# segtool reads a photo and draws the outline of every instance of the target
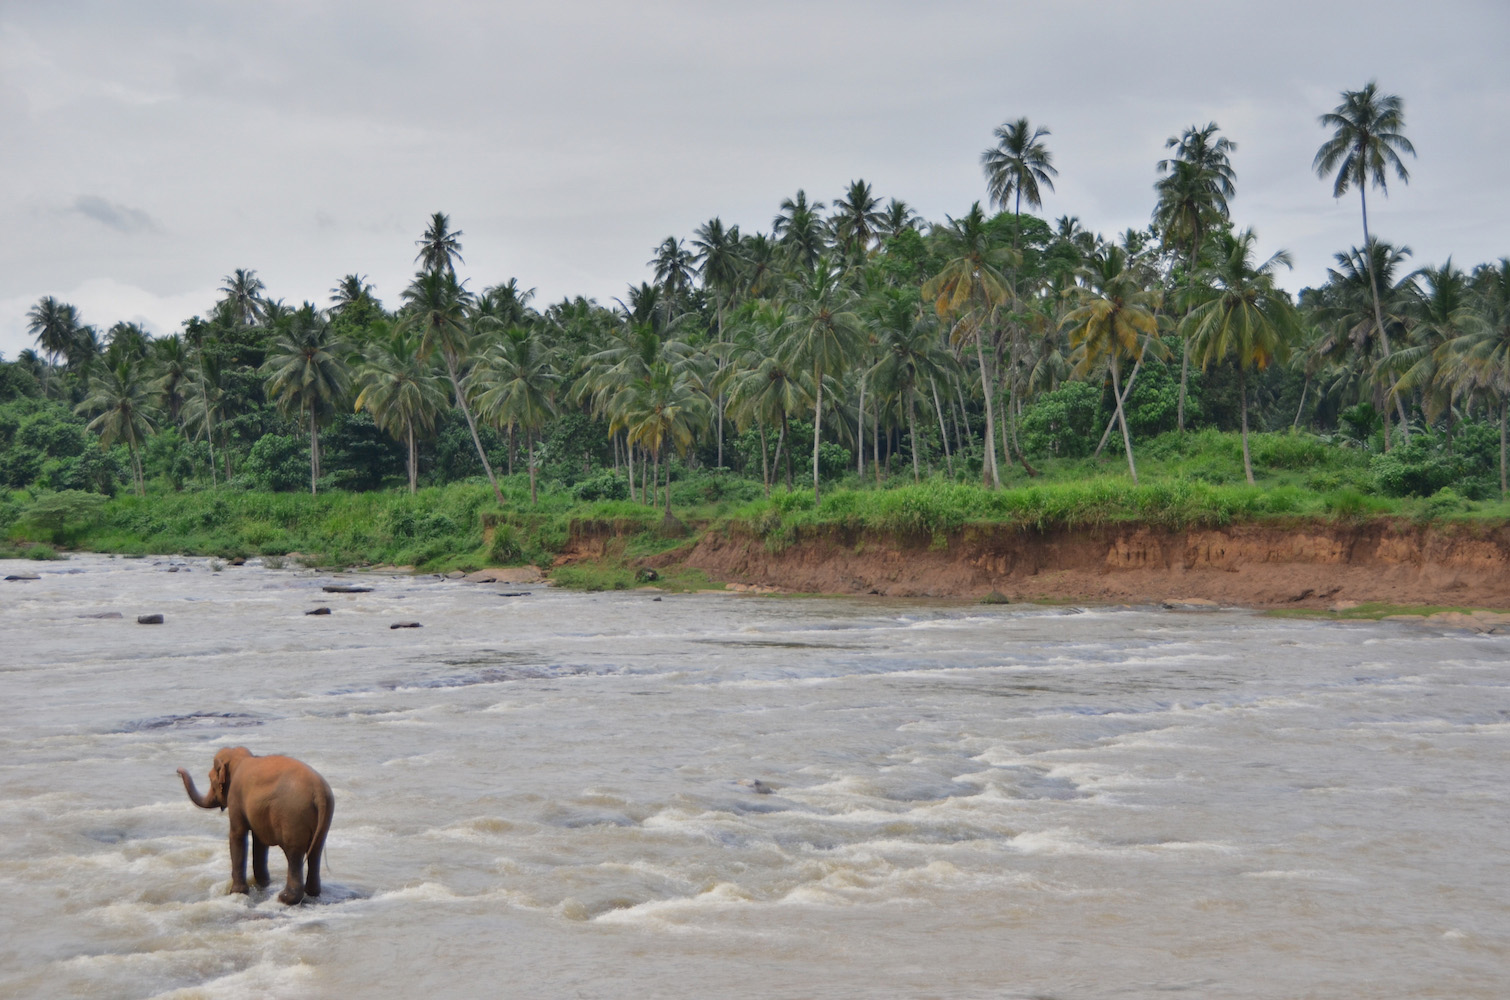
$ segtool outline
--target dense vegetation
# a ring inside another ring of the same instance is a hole
[[[1233,223],[1236,146],[1209,123],[1168,139],[1169,159],[1156,164],[1151,225],[1107,239],[1066,216],[1051,224],[1029,213],[1057,175],[1044,128],[1008,121],[982,157],[990,204],[932,224],[858,180],[829,205],[799,192],[782,203],[768,232],[746,233],[715,218],[653,249],[652,275],[610,306],[577,296],[540,308],[514,278],[473,292],[461,278],[463,234],[438,212],[418,242],[417,275],[390,310],[360,274],[340,279],[328,307],[286,307],[248,268],[232,271],[215,306],[156,339],[129,322],[98,331],[68,304],[46,296],[28,314],[37,348],[0,367],[0,519],[12,539],[237,553],[318,552],[329,558],[436,565],[448,559],[540,560],[564,543],[567,512],[652,524],[651,507],[698,517],[737,516],[777,537],[805,518],[937,532],[972,519],[1067,524],[1134,516],[1169,524],[1286,514],[1497,513],[1506,490],[1506,413],[1510,395],[1510,261],[1410,269],[1410,250],[1368,232],[1367,191],[1406,177],[1403,106],[1370,83],[1321,119],[1328,135],[1313,164],[1338,197],[1358,189],[1365,242],[1339,252],[1326,284],[1292,298],[1275,283],[1288,255],[1256,259],[1254,230]]]

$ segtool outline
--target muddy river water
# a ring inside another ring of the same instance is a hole
[[[207,560],[76,557],[60,563],[0,563],[0,575],[36,573],[41,579],[0,583],[0,989],[4,997],[587,997],[1225,998],[1506,997],[1510,980],[1510,638],[1396,625],[1275,620],[1250,612],[1010,606],[622,592],[589,594],[406,577],[345,577],[371,593],[324,594],[334,576],[251,565],[217,571]],[[276,901],[284,860],[272,852],[273,891],[230,896],[225,816],[190,804],[174,772],[183,765],[202,786],[216,747],[296,755],[326,776],[337,797],[322,898],[291,909]]]

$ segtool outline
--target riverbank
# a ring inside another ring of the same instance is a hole
[[[661,572],[690,570],[742,589],[773,589],[815,593],[979,599],[994,593],[1013,601],[1088,601],[1142,604],[1195,599],[1263,608],[1328,608],[1352,602],[1399,606],[1510,608],[1510,527],[1502,524],[1422,524],[1390,519],[1351,524],[1317,519],[1180,529],[1124,524],[1079,529],[973,524],[940,536],[912,536],[830,527],[805,528],[776,544],[745,526],[729,523],[711,526],[675,549],[636,559],[625,559],[625,533],[609,523],[578,522],[558,566],[606,565],[643,566]]]

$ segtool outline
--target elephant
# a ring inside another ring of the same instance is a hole
[[[281,847],[287,859],[287,882],[277,899],[290,906],[321,893],[320,860],[333,813],[334,796],[326,780],[310,766],[287,756],[256,756],[245,747],[221,748],[215,755],[209,778],[208,794],[200,796],[189,773],[181,767],[177,771],[193,804],[229,812],[229,837],[232,881],[228,893],[248,893],[245,868],[247,833],[251,834],[253,874],[259,888],[270,885],[267,858],[269,846]]]

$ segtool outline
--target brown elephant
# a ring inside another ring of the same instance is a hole
[[[251,833],[253,874],[259,888],[270,885],[267,858],[269,846],[281,847],[288,861],[287,883],[277,899],[286,904],[297,904],[306,896],[320,895],[320,859],[333,814],[334,798],[330,787],[320,774],[300,761],[284,756],[256,756],[243,746],[218,750],[210,772],[208,794],[200,796],[188,772],[181,767],[177,771],[191,800],[198,806],[228,811],[232,882],[229,893],[248,893],[245,868],[247,834]]]

